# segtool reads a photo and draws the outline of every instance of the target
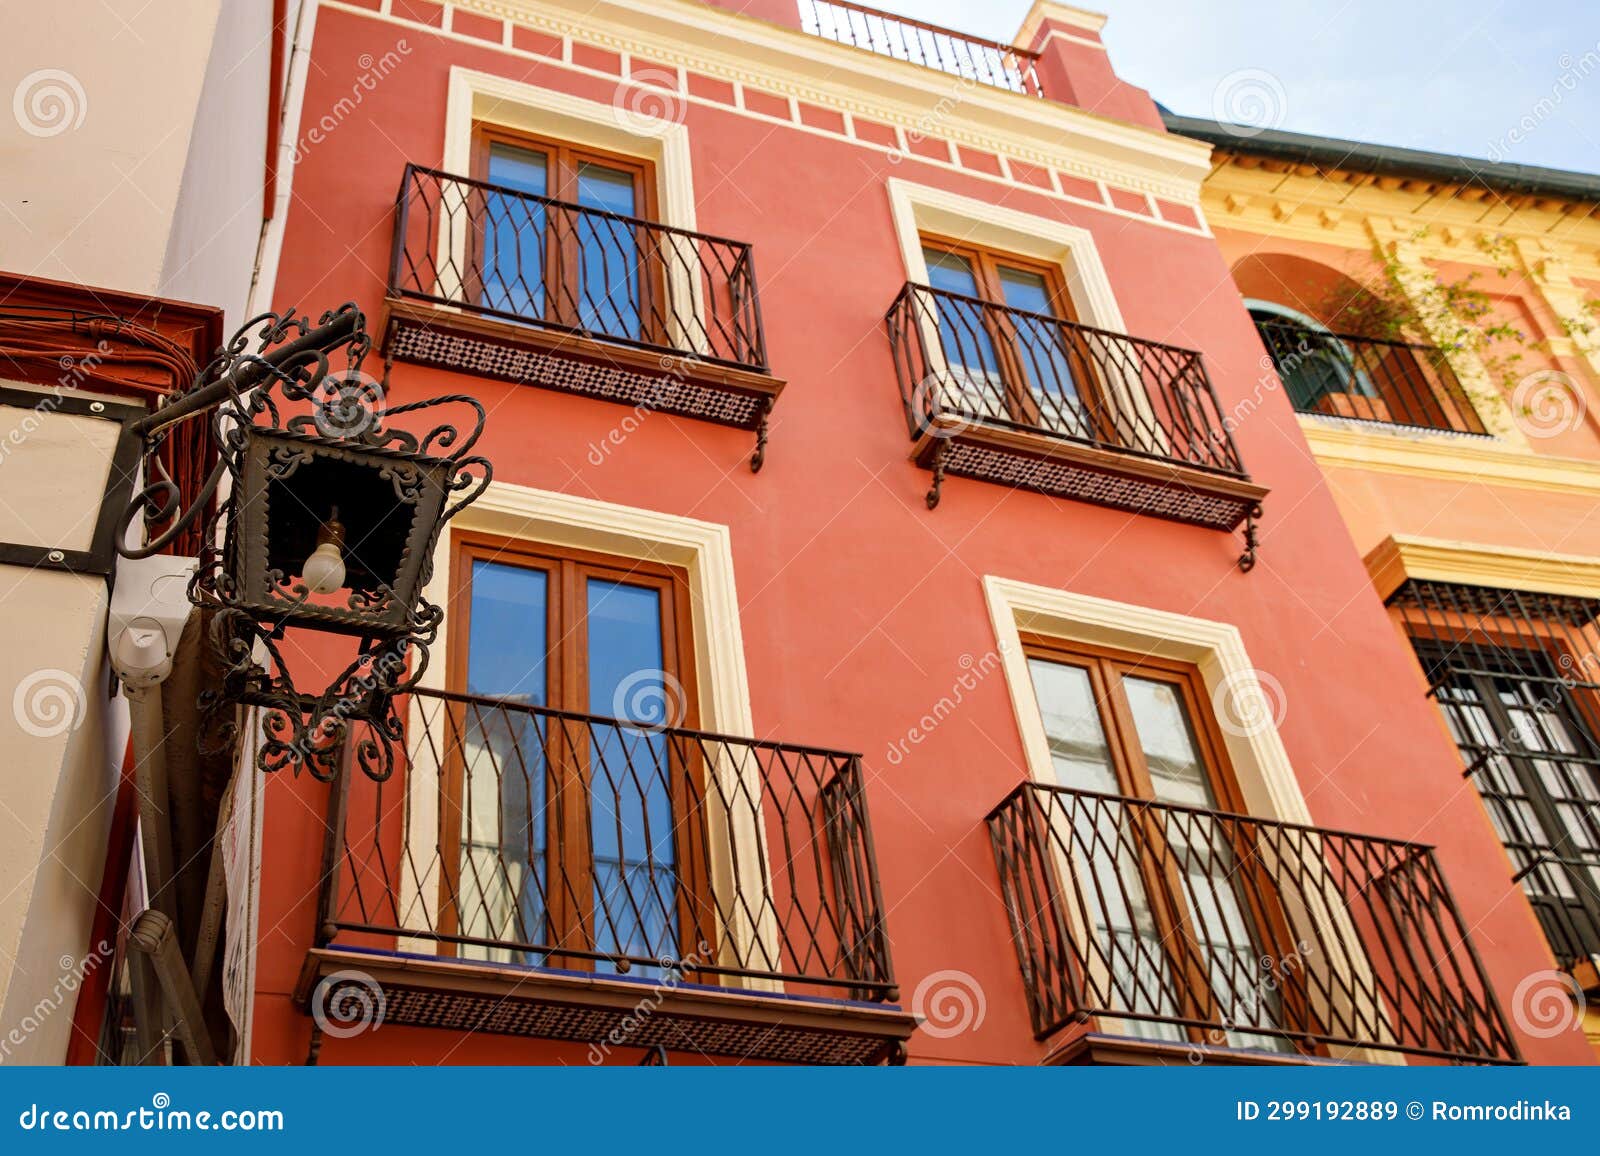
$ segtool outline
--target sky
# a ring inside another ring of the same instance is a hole
[[[1103,34],[1118,73],[1176,113],[1262,123],[1291,131],[1600,174],[1600,0],[1274,0],[1081,0],[1080,6],[1109,15]],[[997,40],[1010,41],[1030,5],[1029,0],[868,0],[877,7]]]

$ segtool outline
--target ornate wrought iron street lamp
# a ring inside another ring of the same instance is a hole
[[[457,394],[388,407],[386,385],[360,370],[373,345],[362,312],[348,303],[312,324],[292,311],[259,316],[243,326],[187,391],[174,397],[135,427],[145,443],[146,486],[132,501],[122,523],[123,555],[142,558],[162,550],[199,519],[207,528],[188,599],[211,614],[211,636],[227,667],[222,683],[201,705],[211,717],[230,705],[258,706],[265,713],[257,764],[266,771],[303,767],[324,781],[333,777],[347,736],[357,764],[374,779],[388,778],[402,734],[393,699],[417,684],[443,614],[422,595],[444,523],[484,492],[493,471],[487,459],[470,453],[483,432],[485,412],[475,397]],[[280,647],[289,627],[353,637],[356,656],[324,689],[313,693],[297,689]],[[218,459],[203,483],[182,494],[157,455],[163,441],[185,422],[204,419]],[[465,435],[452,424],[434,424],[439,406],[468,406],[475,420]],[[145,544],[127,546],[128,529],[142,511]]]

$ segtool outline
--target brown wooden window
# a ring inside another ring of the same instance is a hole
[[[1060,267],[939,237],[923,236],[922,245],[930,286],[936,291],[940,342],[950,371],[963,385],[961,407],[986,418],[1052,430],[1069,436],[1116,440],[1098,403],[1097,375],[1087,345],[1069,324],[1077,320]]]
[[[1127,1008],[1148,1018],[1123,1020],[1115,1031],[1146,1038],[1293,1051],[1292,1045],[1267,1033],[1236,1030],[1237,1023],[1268,1028],[1283,1021],[1283,1000],[1297,998],[1283,968],[1274,969],[1270,988],[1262,983],[1262,942],[1286,943],[1285,934],[1261,935],[1264,926],[1280,932],[1283,919],[1258,856],[1239,844],[1240,827],[1211,818],[1218,812],[1243,813],[1242,801],[1202,683],[1193,667],[1026,637],[1027,665],[1049,745],[1056,785],[1080,794],[1082,804],[1060,811],[1069,830],[1051,833],[1065,861],[1057,866],[1065,885],[1078,889],[1083,920],[1089,986],[1101,993],[1100,1005]]]
[[[606,337],[642,343],[656,339],[653,302],[660,294],[649,234],[640,224],[655,219],[654,172],[647,161],[479,125],[474,136],[473,176],[487,185],[477,193],[483,198],[468,273],[468,293],[478,306],[511,316],[555,324]]]
[[[522,963],[615,970],[615,960],[677,958],[705,934],[695,900],[705,858],[686,849],[695,843],[699,767],[687,765],[669,729],[696,725],[688,587],[685,575],[672,567],[473,535],[459,537],[452,582],[450,686],[468,697],[452,704],[451,732],[459,738],[446,758],[441,838],[445,867],[440,904],[448,934],[470,941],[463,954]]]

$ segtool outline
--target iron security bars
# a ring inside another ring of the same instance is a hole
[[[481,315],[563,331],[627,346],[675,354],[715,364],[765,373],[767,362],[750,245],[548,198],[408,164],[398,195],[389,289],[390,295],[459,308]]]
[[[1037,72],[1038,53],[978,38],[960,32],[842,0],[800,0],[802,28],[813,35],[933,69],[972,82],[1033,96],[1044,96]]]
[[[1029,431],[1118,452],[1243,478],[1246,474],[1199,353],[916,284],[906,284],[887,316],[905,413],[914,439],[943,424],[958,427],[979,423]]]
[[[1600,599],[1411,579],[1401,585],[1387,601],[1409,632],[1429,681],[1430,693],[1443,711],[1466,767],[1516,868],[1515,878],[1528,898],[1561,965],[1570,968],[1600,958],[1600,732],[1595,695],[1599,687]]]
[[[1487,431],[1443,352],[1434,346],[1320,331],[1293,322],[1256,319],[1256,327],[1296,411],[1374,422],[1480,435]]]
[[[1230,813],[1029,783],[1015,790],[989,817],[989,827],[1033,1021],[1040,1039],[1086,1017],[1104,1017],[1100,1030],[1159,1041],[1347,1057],[1356,1049],[1407,1053],[1463,1062],[1515,1062],[1518,1051],[1431,850],[1414,844],[1264,820]]]
[[[325,895],[324,938],[355,945],[548,968],[878,1001],[895,999],[859,756],[546,709],[509,700],[419,689],[411,701],[411,754],[404,773],[381,785],[345,777],[337,794]]]

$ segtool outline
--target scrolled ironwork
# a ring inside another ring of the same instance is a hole
[[[169,398],[136,428],[145,440],[145,485],[133,498],[120,523],[119,553],[133,559],[160,552],[196,524],[205,528],[188,598],[210,616],[210,639],[227,667],[219,685],[202,694],[203,732],[211,743],[231,743],[238,735],[232,707],[253,706],[263,711],[255,762],[263,771],[304,770],[331,782],[345,753],[371,779],[389,778],[403,731],[392,701],[415,686],[425,669],[444,612],[420,594],[431,576],[433,547],[444,524],[485,490],[493,474],[489,459],[474,453],[487,417],[478,399],[460,393],[388,406],[388,372],[379,380],[361,371],[374,346],[361,310],[348,302],[315,320],[294,310],[261,314],[242,325],[186,390]],[[287,482],[315,461],[346,469],[365,467],[391,488],[395,510],[412,510],[395,574],[362,573],[338,603],[315,602],[305,580],[271,563],[265,539],[269,487]],[[312,694],[297,687],[279,642],[290,625],[356,636],[358,653],[323,689]],[[184,494],[162,467],[161,446],[188,423],[201,423],[218,456],[203,483]],[[434,417],[447,405],[468,409],[473,417],[467,429]],[[391,424],[398,417],[426,419],[414,428]],[[142,519],[141,542],[129,542],[135,524]]]

